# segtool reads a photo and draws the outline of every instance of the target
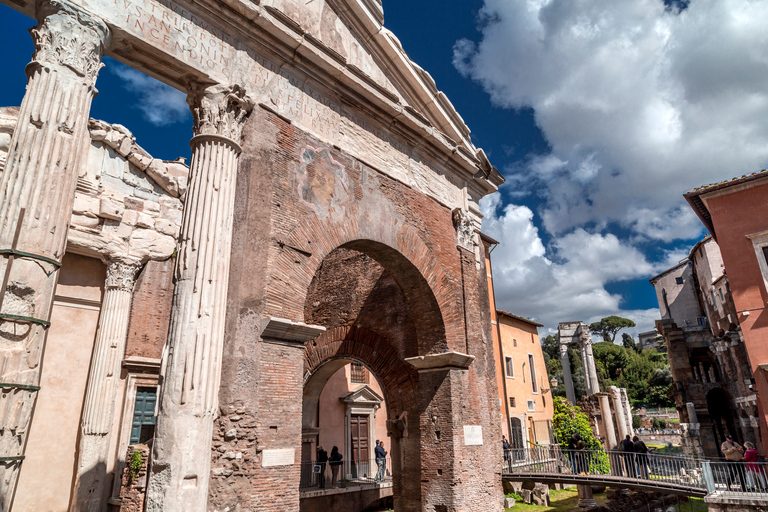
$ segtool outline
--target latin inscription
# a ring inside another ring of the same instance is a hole
[[[482,427],[478,425],[464,425],[464,443],[466,446],[475,445],[483,445]]]
[[[262,467],[270,467],[292,465],[295,461],[295,449],[270,449],[262,451]]]

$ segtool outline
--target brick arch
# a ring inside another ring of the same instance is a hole
[[[309,383],[314,375],[324,366],[335,361],[343,362],[353,360],[364,363],[377,377],[383,389],[385,399],[393,417],[404,410],[410,405],[418,403],[418,374],[412,366],[401,359],[396,350],[385,337],[367,329],[353,326],[341,326],[329,330],[307,343],[304,356],[304,365],[305,383]],[[309,397],[305,393],[305,409]]]
[[[420,351],[441,352],[450,348],[462,347],[464,343],[463,304],[460,287],[453,283],[443,266],[416,232],[402,223],[382,229],[361,228],[357,218],[351,216],[342,222],[311,216],[291,232],[276,259],[267,296],[267,314],[304,321],[304,307],[311,282],[326,256],[337,248],[349,248],[369,255],[383,266],[397,282],[417,317],[421,319]]]

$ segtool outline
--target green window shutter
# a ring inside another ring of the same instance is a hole
[[[132,421],[130,444],[136,444],[142,442],[142,431],[144,426],[154,426],[156,422],[155,412],[155,408],[157,400],[157,392],[156,388],[150,387],[139,387],[137,389],[134,409]]]

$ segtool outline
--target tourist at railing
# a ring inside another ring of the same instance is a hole
[[[622,455],[627,476],[631,478],[636,478],[636,464],[634,451],[634,444],[629,435],[627,434],[624,440],[621,441],[620,446],[622,451]]]
[[[337,485],[339,471],[343,457],[340,453],[337,446],[333,446],[329,459],[329,464],[331,469],[332,475],[332,487],[336,489]]]
[[[318,453],[317,462],[320,468],[319,475],[319,487],[324,490],[325,487],[325,475],[326,465],[328,461],[328,454],[321,446],[317,446],[317,451]]]
[[[745,442],[746,451],[743,460],[746,464],[747,476],[751,490],[765,493],[768,488],[766,476],[764,470],[764,465],[758,464],[760,455],[754,444],[750,442]]]
[[[511,466],[511,446],[504,435],[502,435],[502,446],[503,450],[504,466],[508,468]]]
[[[640,478],[649,479],[648,462],[648,449],[644,442],[640,440],[638,436],[634,436],[633,439],[634,450],[636,459],[637,469],[637,473]]]
[[[376,482],[381,482],[383,481],[386,469],[386,457],[387,453],[384,449],[382,441],[376,439],[375,455],[377,467],[377,473],[375,479]]]
[[[731,434],[728,434],[725,441],[721,444],[721,450],[725,456],[727,461],[734,462],[739,462],[743,460],[744,448],[735,442]],[[738,480],[741,489],[745,491],[747,490],[745,469],[743,464],[739,464],[735,465],[729,465],[726,472],[728,480],[728,486],[730,487],[733,482],[735,475]]]

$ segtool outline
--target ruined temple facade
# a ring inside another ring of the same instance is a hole
[[[115,509],[181,512],[232,510],[297,511],[304,508],[299,491],[303,440],[318,427],[320,395],[333,374],[353,363],[374,373],[385,408],[394,505],[397,511],[461,512],[501,510],[500,455],[500,423],[479,200],[504,181],[480,148],[473,147],[467,126],[429,75],[407,57],[395,36],[384,27],[380,0],[239,0],[99,2],[88,0],[25,0],[6,3],[37,20],[26,92],[18,111],[9,111],[0,187],[0,269],[5,285],[0,313],[0,411],[0,509],[69,511]],[[186,93],[194,119],[189,165],[152,159],[123,127],[88,120],[103,55],[109,55]],[[150,441],[136,483],[120,472],[128,443]],[[57,476],[55,492],[38,482],[43,473]],[[40,435],[55,432],[56,449]],[[122,482],[131,492],[113,494]]]
[[[759,446],[761,441],[756,395],[751,385],[753,375],[720,250],[716,242],[709,235],[692,248],[688,257],[675,266],[649,280],[655,288],[662,318],[656,322],[656,328],[665,338],[674,384],[673,396],[681,419],[681,428],[686,448],[691,452],[713,457],[721,456],[720,446],[729,432],[741,443],[750,441]]]

